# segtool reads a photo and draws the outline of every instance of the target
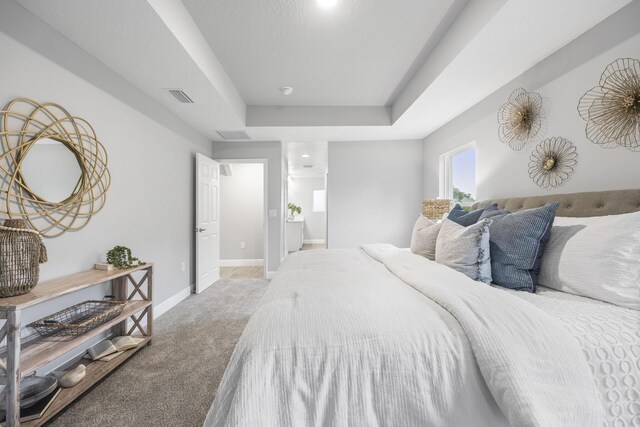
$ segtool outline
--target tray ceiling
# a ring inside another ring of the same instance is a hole
[[[244,131],[254,140],[309,141],[408,139],[422,139],[631,2],[627,0],[457,0],[338,0],[334,10],[319,9],[316,0],[55,0],[16,0],[21,6],[51,27],[211,140],[221,139],[217,131]],[[166,89],[182,89],[194,103],[180,104]],[[287,98],[278,91],[281,86],[293,86],[294,93]],[[65,64],[73,73],[75,64]]]
[[[422,0],[341,0],[330,10],[319,7],[314,0],[221,0],[217,1],[195,0],[183,0],[192,17],[248,105],[361,106],[385,105],[415,60],[431,38],[453,4],[453,0],[426,1]],[[278,90],[282,86],[294,87],[293,95],[283,96]]]

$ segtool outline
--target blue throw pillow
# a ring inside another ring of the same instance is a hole
[[[457,203],[447,216],[447,218],[457,223],[458,224],[466,227],[477,223],[481,218],[483,214],[484,210],[490,206],[497,209],[497,204],[490,205],[483,209],[479,209],[469,212],[466,211]]]
[[[479,221],[483,219],[490,218],[495,216],[502,215],[510,213],[509,211],[500,209],[497,206],[497,204],[491,204],[493,205],[488,205],[484,208],[482,213],[479,219]]]
[[[535,292],[540,268],[543,251],[548,241],[559,203],[555,202],[539,208],[525,210],[513,213],[500,214],[490,217],[493,221],[490,227],[490,247],[493,282],[500,286],[511,289]]]
[[[456,204],[454,208],[450,212],[447,217],[449,219],[457,223],[458,224],[466,227],[477,223],[479,219],[482,214],[483,210],[481,209],[469,212],[465,211],[459,204]]]

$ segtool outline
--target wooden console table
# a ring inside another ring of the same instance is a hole
[[[113,336],[132,335],[138,331],[145,340],[138,347],[128,350],[108,362],[98,361],[87,364],[86,377],[77,386],[62,389],[59,395],[41,418],[22,424],[26,426],[40,426],[63,409],[144,346],[151,344],[153,325],[153,307],[152,303],[153,281],[153,264],[148,263],[131,269],[107,271],[91,270],[39,283],[31,292],[19,296],[0,299],[0,319],[7,319],[0,331],[0,340],[7,338],[6,352],[2,357],[6,364],[6,390],[7,407],[6,422],[8,427],[20,426],[20,405],[19,386],[21,378],[33,373],[39,368],[81,345],[90,339],[111,328]],[[79,336],[65,337],[37,337],[21,343],[21,312],[25,309],[80,290],[111,281],[113,295],[119,300],[128,300],[127,304],[119,316]],[[137,281],[132,274],[137,272],[143,276]],[[132,325],[126,323],[130,318]]]

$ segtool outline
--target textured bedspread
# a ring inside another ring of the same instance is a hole
[[[586,360],[572,336],[563,342],[561,331],[541,343],[539,334],[520,335],[509,350],[492,329],[508,333],[510,323],[562,330],[551,317],[511,294],[476,283],[454,271],[388,245],[366,248],[379,262],[360,250],[299,252],[288,257],[268,289],[260,306],[249,322],[235,350],[205,423],[209,426],[364,426],[427,425],[431,426],[572,425],[601,425],[601,407]],[[447,287],[463,289],[469,286],[479,289],[466,299],[457,291],[449,298],[436,295]],[[476,306],[482,307],[485,294],[499,316],[485,315],[474,310]],[[537,347],[550,358],[547,365],[532,362],[535,354],[526,354]],[[419,269],[420,278],[407,272]]]
[[[530,302],[540,309],[559,319],[562,324],[578,341],[594,376],[605,412],[606,426],[625,427],[640,426],[640,311],[619,307],[606,303],[541,287],[536,294],[510,291],[516,296]]]

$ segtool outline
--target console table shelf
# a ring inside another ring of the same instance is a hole
[[[63,388],[59,395],[41,418],[20,424],[23,427],[39,427],[56,415],[76,399],[81,396],[97,382],[126,361],[138,351],[150,342],[150,337],[144,337],[145,341],[135,348],[126,351],[112,360],[104,362],[99,361],[93,362],[86,367],[86,376],[80,383],[73,387],[69,388]]]
[[[148,263],[131,269],[108,271],[91,270],[52,280],[42,282],[28,294],[8,298],[0,299],[0,318],[6,319],[5,325],[0,329],[0,340],[7,338],[7,348],[2,357],[6,362],[6,371],[7,427],[19,426],[19,384],[22,377],[27,376],[61,356],[85,343],[89,340],[110,329],[114,336],[140,334],[146,339],[143,343],[107,362],[98,361],[88,364],[86,377],[76,386],[62,390],[60,394],[42,417],[24,424],[30,426],[38,426],[45,422],[56,414],[144,346],[151,344],[153,325],[153,306],[152,302],[153,282],[153,264]],[[37,337],[22,343],[21,334],[21,311],[28,308],[67,294],[111,281],[112,292],[118,300],[128,300],[122,312],[115,318],[79,336],[69,336]],[[143,277],[137,280],[134,276],[135,272]]]

